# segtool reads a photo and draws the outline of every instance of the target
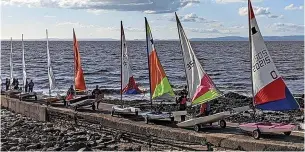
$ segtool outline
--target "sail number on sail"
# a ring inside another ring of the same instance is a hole
[[[258,53],[254,56],[253,68],[253,72],[256,72],[258,70],[271,62],[268,54],[266,50],[264,50]]]

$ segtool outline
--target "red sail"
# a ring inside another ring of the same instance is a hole
[[[73,43],[74,59],[74,70],[75,76],[74,74],[75,90],[78,91],[84,91],[86,90],[86,86],[84,78],[83,71],[81,65],[81,61],[79,51],[78,43],[76,39],[76,36],[73,28]]]

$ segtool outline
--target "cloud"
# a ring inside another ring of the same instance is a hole
[[[225,29],[221,29],[209,28],[211,29],[203,28],[185,28],[186,32],[187,31],[198,33],[213,34],[237,34],[240,32],[232,30],[229,28]]]
[[[270,12],[268,7],[253,7],[254,14],[257,16],[265,16],[269,18],[283,18],[283,15],[275,15],[270,13],[272,12]],[[240,16],[247,16],[248,14],[248,7],[241,7],[240,9],[239,7],[239,12],[238,12]]]
[[[235,3],[245,3],[249,1],[247,0],[215,0],[215,2],[220,4]],[[261,2],[264,0],[252,0],[252,2]]]
[[[106,10],[127,11],[138,11],[150,14],[167,13],[171,13],[177,11],[181,8],[200,3],[200,0],[23,0],[1,0],[3,5],[15,5],[19,6],[38,7],[59,8],[74,9],[97,10]]]
[[[218,21],[212,20],[208,20],[203,17],[200,17],[195,14],[196,13],[191,13],[189,14],[184,15],[180,16],[179,14],[179,20],[182,22],[194,22],[209,23],[213,23]],[[169,18],[169,21],[173,21],[176,22],[176,20],[175,16],[171,16],[173,17]]]
[[[89,13],[93,13],[91,14],[99,15],[103,13],[108,13],[106,12],[108,11],[104,10],[90,9],[86,11]]]
[[[59,22],[61,23],[56,23],[55,26],[70,26],[74,28],[93,28],[98,26],[92,25],[82,24],[78,22]]]
[[[298,6],[294,6],[294,4],[291,4],[287,6],[283,9],[288,10],[302,10],[303,8],[303,6],[302,5],[297,7]]]
[[[303,33],[304,31],[304,25],[299,25],[291,23],[275,23],[271,25],[267,28],[269,28],[273,31],[278,32],[290,32]]]

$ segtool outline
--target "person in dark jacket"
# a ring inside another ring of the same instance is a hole
[[[15,90],[19,90],[19,83],[18,79],[15,80],[15,84],[14,88]]]
[[[33,90],[34,84],[32,80],[31,80],[29,84],[28,83],[29,91],[29,92],[33,92]],[[27,89],[26,88],[26,90],[27,90]]]
[[[25,88],[25,92],[28,92],[28,89],[29,85],[27,79],[26,81]]]
[[[181,95],[178,99],[176,97],[176,103],[179,104],[179,111],[183,111],[186,110],[186,105],[187,99],[185,95]]]
[[[6,80],[6,91],[10,90],[9,89],[10,83],[10,81],[7,77]]]
[[[92,94],[95,98],[95,100],[97,104],[96,108],[99,109],[98,106],[99,108],[99,104],[104,96],[103,97],[103,93],[99,88],[97,84],[96,87],[92,92]]]

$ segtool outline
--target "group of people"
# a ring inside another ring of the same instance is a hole
[[[100,90],[98,85],[96,85],[96,88],[92,91],[92,95],[95,99],[95,101],[97,104],[96,103],[96,108],[99,109],[99,104],[104,97],[104,95],[102,91]],[[69,101],[70,100],[74,98],[72,97],[76,95],[75,89],[74,91],[73,85],[71,85],[67,92],[67,94],[65,102],[66,102],[65,105],[68,106],[70,104]]]
[[[6,86],[6,90],[7,92],[10,88],[11,85],[12,87],[12,89],[17,90],[19,90],[19,80],[14,78],[13,77],[13,81],[12,84],[9,78],[6,78],[6,84],[5,82]],[[24,90],[26,92],[33,92],[34,83],[31,79],[29,84],[28,82],[27,79],[26,82]]]
[[[187,87],[186,85],[182,91],[181,91],[179,95],[181,96],[178,98],[176,98],[176,103],[179,104],[179,110],[182,111],[186,110],[187,98],[188,93],[187,88]],[[203,103],[202,105],[201,103],[200,112],[197,116],[199,117],[200,116],[208,116],[210,113],[210,104],[208,103]]]

